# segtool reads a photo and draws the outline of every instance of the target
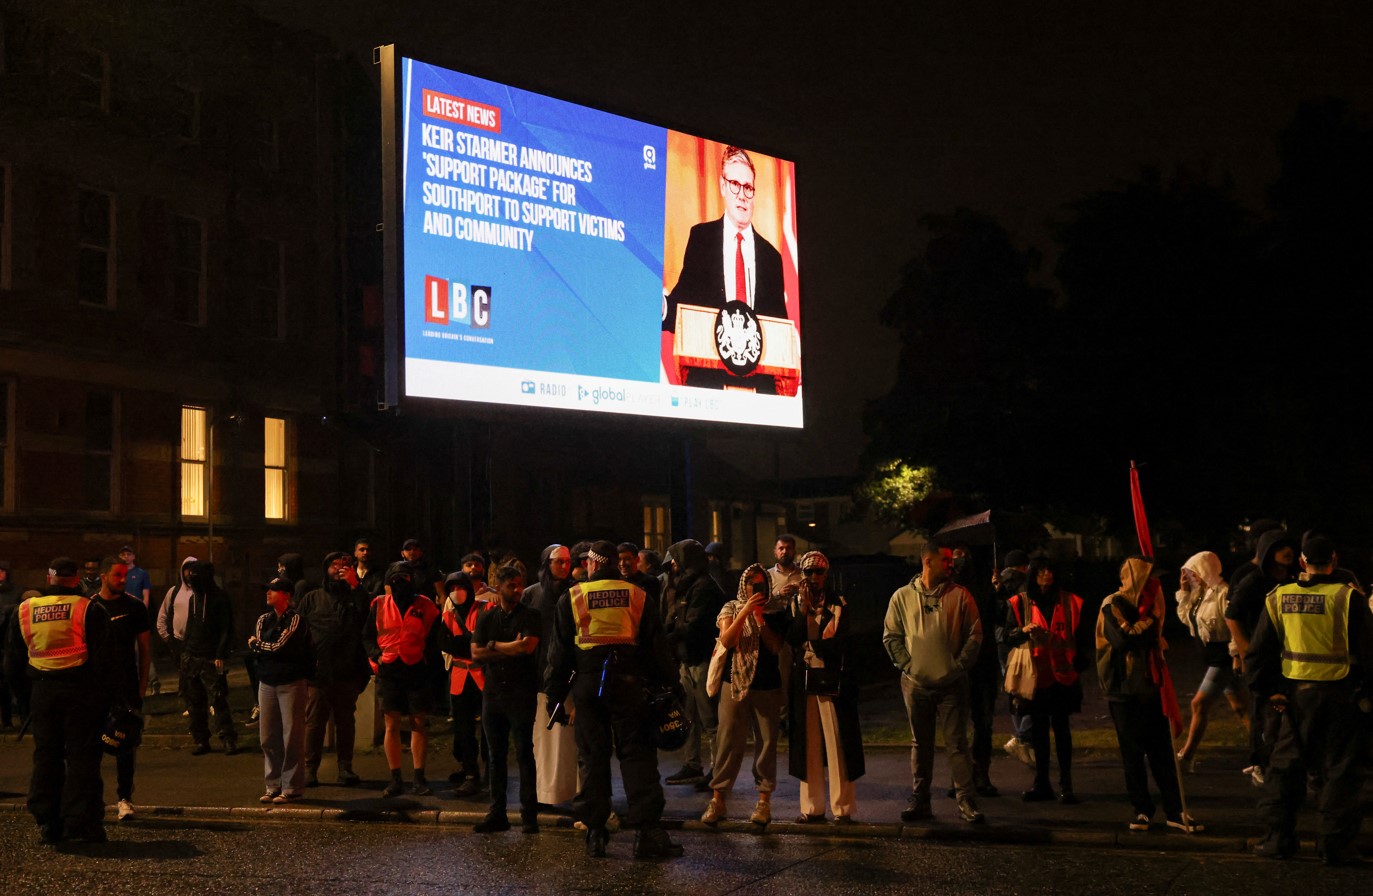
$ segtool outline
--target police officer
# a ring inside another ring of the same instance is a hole
[[[1350,711],[1353,706],[1368,712],[1367,694],[1373,656],[1373,618],[1364,595],[1337,575],[1335,546],[1324,536],[1313,536],[1302,546],[1301,563],[1308,574],[1305,580],[1280,585],[1269,593],[1244,662],[1250,687],[1279,714],[1279,731],[1258,809],[1270,832],[1255,848],[1256,855],[1285,860],[1297,851],[1296,820],[1306,794],[1308,773],[1315,772],[1324,780],[1319,797],[1321,820],[1320,850],[1328,866],[1360,861],[1353,847],[1361,822],[1359,796],[1363,779],[1357,756],[1362,713]]]
[[[659,825],[664,806],[646,684],[678,688],[655,602],[649,600],[642,589],[618,577],[616,544],[602,540],[591,545],[586,558],[587,580],[576,585],[558,602],[545,686],[550,702],[568,707],[565,723],[572,716],[583,784],[573,801],[574,816],[587,827],[587,855],[603,858],[609,836],[606,825],[611,809],[610,755],[616,744],[629,808],[624,823],[638,828],[633,851],[636,858],[677,857],[682,851]],[[576,676],[569,689],[568,681],[575,670]]]
[[[34,743],[33,766],[28,805],[39,826],[40,840],[51,845],[66,839],[99,843],[107,840],[102,821],[104,810],[98,735],[109,706],[107,683],[111,680],[108,659],[109,616],[102,604],[81,594],[78,564],[70,558],[60,557],[50,563],[47,587],[40,596],[30,597],[18,606],[8,638],[6,661],[14,677],[25,671],[31,683],[30,707]],[[27,658],[27,670],[20,664]]]

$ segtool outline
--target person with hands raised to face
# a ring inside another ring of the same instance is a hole
[[[811,550],[799,562],[805,580],[794,602],[791,623],[785,638],[791,645],[795,664],[788,693],[788,717],[790,726],[789,773],[800,780],[801,823],[817,823],[825,821],[824,779],[829,771],[829,804],[836,824],[851,824],[856,806],[854,783],[865,771],[858,707],[858,689],[850,676],[848,660],[850,623],[843,597],[834,593],[828,584],[829,562],[823,553]]]

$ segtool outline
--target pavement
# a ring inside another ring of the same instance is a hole
[[[1074,760],[1074,785],[1082,804],[1024,803],[1020,793],[1031,785],[1032,771],[1000,749],[1009,735],[1009,716],[999,716],[991,776],[1002,795],[977,798],[987,823],[974,826],[961,821],[943,786],[934,788],[934,820],[903,825],[899,820],[910,793],[909,746],[870,744],[865,750],[867,774],[857,782],[855,825],[796,825],[799,808],[798,785],[787,773],[786,749],[778,751],[779,783],[773,798],[773,822],[764,830],[746,821],[756,798],[743,773],[728,804],[727,820],[713,830],[698,822],[709,796],[690,786],[665,786],[665,827],[728,836],[766,835],[917,839],[972,844],[1070,844],[1133,849],[1240,854],[1265,831],[1255,815],[1257,791],[1240,769],[1245,763],[1242,748],[1202,746],[1196,770],[1183,776],[1188,811],[1207,827],[1204,832],[1190,835],[1165,828],[1160,810],[1149,832],[1127,831],[1132,816],[1113,739],[1105,737],[1102,726],[1109,727],[1104,704],[1089,683],[1089,698],[1073,727],[1081,742],[1108,745],[1077,749]],[[484,798],[458,799],[446,779],[454,766],[442,717],[434,719],[427,770],[434,796],[385,799],[379,793],[389,777],[381,748],[360,749],[353,765],[364,782],[355,787],[334,786],[335,762],[327,755],[319,774],[324,785],[308,790],[304,801],[280,807],[262,806],[262,760],[252,728],[239,722],[241,753],[191,756],[188,735],[150,734],[139,751],[134,800],[139,813],[123,825],[209,818],[264,821],[371,822],[417,825],[471,825],[486,815]],[[0,738],[0,813],[23,812],[31,763],[31,742],[16,743],[11,732]],[[887,731],[905,720],[895,687],[880,684],[864,692],[863,725]],[[572,820],[566,807],[551,807],[539,817],[545,828],[570,829]],[[1318,824],[1313,810],[1307,808],[1299,830],[1309,849]],[[679,755],[662,753],[659,769],[665,778],[681,766]],[[945,752],[940,747],[935,762],[935,781],[950,782]],[[615,801],[621,812],[625,805],[622,783],[615,767]],[[113,763],[104,763],[107,799],[113,797]],[[1201,679],[1174,666],[1180,684]],[[172,728],[179,713],[170,711],[160,727]],[[1373,836],[1366,833],[1360,846],[1373,853]],[[511,805],[518,811],[515,782],[511,780]],[[1365,809],[1373,808],[1365,791]],[[409,775],[409,755],[402,761]]]

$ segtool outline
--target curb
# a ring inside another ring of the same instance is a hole
[[[991,824],[979,825],[880,823],[855,823],[843,826],[775,822],[762,829],[748,822],[724,822],[712,827],[693,819],[663,818],[664,829],[714,835],[762,836],[769,834],[837,840],[855,839],[870,840],[889,839],[918,840],[948,844],[1077,846],[1206,854],[1247,854],[1252,843],[1244,837],[1171,834],[1163,831],[1137,832],[1083,831]],[[273,822],[277,821],[449,826],[473,825],[486,817],[483,811],[459,811],[435,809],[402,809],[372,810],[301,807],[140,806],[132,824],[136,826],[139,818]],[[570,816],[541,813],[538,818],[543,832],[576,833]],[[27,813],[24,803],[0,803],[0,812]],[[1314,850],[1315,843],[1302,841],[1302,850]],[[117,807],[109,806],[106,814],[112,821]]]

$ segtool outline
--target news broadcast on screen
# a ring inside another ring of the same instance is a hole
[[[401,57],[398,82],[404,392],[406,396],[796,428],[803,424],[794,163]]]

